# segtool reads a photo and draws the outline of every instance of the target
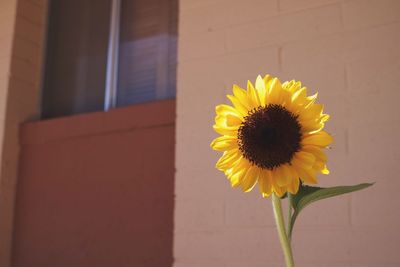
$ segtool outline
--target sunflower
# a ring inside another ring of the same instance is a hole
[[[233,95],[227,95],[233,106],[223,104],[216,106],[216,113],[214,130],[222,135],[212,141],[211,146],[214,150],[222,151],[223,155],[216,164],[216,168],[224,172],[233,187],[241,187],[244,192],[251,191],[258,182],[262,197],[269,197],[273,192],[282,197],[287,191],[295,195],[298,191],[300,182],[311,184],[317,183],[316,175],[319,173],[326,174],[330,173],[326,166],[327,158],[323,150],[334,141],[329,134],[322,130],[325,122],[329,119],[329,115],[323,113],[323,105],[315,103],[318,94],[307,96],[305,87],[298,81],[289,81],[282,84],[278,79],[267,75],[263,78],[258,76],[254,85],[248,80],[247,91],[234,84],[233,88]]]

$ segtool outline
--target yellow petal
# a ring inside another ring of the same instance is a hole
[[[234,115],[226,114],[228,115],[217,115],[215,118],[215,123],[220,126],[225,127],[233,127],[238,126],[241,124],[242,120]]]
[[[286,186],[288,191],[293,194],[296,194],[298,190],[299,186],[299,177],[294,167],[289,165],[285,164],[285,171],[287,176],[290,177],[290,181],[288,185]]]
[[[259,97],[256,90],[248,80],[247,91],[247,95],[251,102],[253,108],[256,108],[260,106],[261,105]]]
[[[321,117],[320,121],[323,122],[325,122],[329,120],[330,116],[327,114],[322,114]]]
[[[233,149],[238,147],[237,140],[236,138],[229,136],[221,136],[215,139],[214,139],[210,145],[214,150],[222,151],[229,150]]]
[[[255,86],[256,89],[262,91],[266,91],[265,84],[264,80],[263,79],[259,74],[256,79]]]
[[[281,187],[279,186],[274,178],[271,179],[272,183],[272,191],[276,193],[279,197],[281,197],[286,193],[286,189],[285,187]]]
[[[241,182],[248,169],[250,166],[247,161],[247,160],[242,157],[237,161],[236,165],[232,168],[231,173],[230,177],[229,175],[228,177],[231,183],[232,187],[236,187],[236,186],[240,185]]]
[[[238,117],[243,118],[241,114],[233,107],[225,104],[220,104],[222,105],[217,105],[215,109],[217,115],[230,115],[228,114],[236,115]]]
[[[289,82],[285,82],[282,86],[293,94],[294,94],[299,90],[301,89],[301,82],[299,81],[292,80]]]
[[[230,106],[226,105],[220,105],[216,107],[216,112],[215,123],[221,127],[237,127],[241,124],[243,120],[243,116],[234,108]]]
[[[297,177],[298,178],[299,176],[296,170],[292,165],[288,164],[288,168],[291,173],[292,178],[293,177]]]
[[[259,168],[254,166],[253,166],[249,168],[246,173],[243,177],[241,183],[242,190],[245,192],[248,192],[252,190],[256,183],[259,175]]]
[[[241,170],[237,172],[236,172],[230,176],[229,175],[229,180],[231,184],[232,187],[236,187],[240,185],[240,182],[242,178],[245,173],[245,170]]]
[[[307,136],[302,140],[302,145],[306,146],[307,145],[313,145],[318,146],[325,147],[329,145],[333,142],[333,138],[327,133],[324,131],[319,131],[321,132],[314,133]]]
[[[217,169],[219,165],[224,163],[229,160],[235,155],[237,154],[231,151],[239,151],[236,149],[232,149],[234,150],[225,151],[223,154],[218,160],[216,164]]]
[[[280,99],[281,105],[287,108],[289,107],[291,110],[292,105],[291,100],[291,94],[290,92],[286,90],[282,90],[280,94]]]
[[[237,85],[235,83],[233,86],[233,91],[234,95],[238,98],[246,97],[246,91]]]
[[[218,133],[222,135],[226,135],[234,137],[238,136],[237,135],[237,131],[239,127],[226,127],[219,125],[213,125],[213,129]]]
[[[232,127],[239,126],[242,124],[242,119],[234,115],[228,114],[230,115],[226,115],[226,124],[228,127]]]
[[[232,168],[237,160],[240,158],[241,154],[238,149],[231,149],[233,150],[225,151],[222,157],[218,160],[216,164],[216,168],[220,170],[224,170],[230,168]]]
[[[318,120],[313,119],[315,120],[302,121],[300,122],[301,128],[302,133],[314,133],[319,131],[323,129],[324,127],[324,123],[322,123]]]
[[[261,193],[263,197],[268,197],[271,195],[272,189],[272,183],[271,172],[268,170],[262,170],[259,177],[259,185],[260,193]]]
[[[315,146],[307,145],[309,146],[305,146],[301,149],[304,151],[313,154],[316,158],[316,159],[320,161],[325,162],[327,161],[327,157],[325,153],[322,149],[322,148]]]
[[[285,81],[282,85],[282,88],[288,90],[290,90],[292,87],[295,81],[293,80],[289,81]]]
[[[300,181],[298,177],[293,177],[291,182],[287,187],[288,192],[290,192],[292,194],[297,194],[297,193],[299,189],[299,187]]]
[[[321,171],[322,174],[328,175],[330,172],[326,165],[325,165],[323,169]]]
[[[243,89],[236,85],[233,85],[233,92],[235,97],[239,100],[241,104],[247,108],[248,110],[252,109],[251,103],[250,100],[247,95],[247,92]]]
[[[259,106],[265,106],[265,100],[266,90],[264,89],[256,89],[251,82],[252,81],[248,81],[247,86],[248,93],[251,90],[255,92],[257,96],[256,100],[257,98],[258,100]]]
[[[266,98],[266,103],[271,104],[280,104],[281,102],[281,98],[282,86],[279,80],[280,79],[275,78],[273,79],[272,79]]]
[[[302,112],[301,113],[299,117],[300,121],[314,120],[318,120],[321,116],[323,109],[323,105],[319,104],[313,104],[307,108]]]
[[[228,98],[232,103],[238,112],[243,116],[247,116],[249,110],[239,99],[234,96],[230,95],[227,95]]]
[[[274,77],[273,77],[268,74],[263,77],[264,84],[265,82],[265,87],[266,89],[269,88],[270,85]]]
[[[292,178],[296,176],[296,173],[292,171],[293,167],[292,168],[289,164],[285,164],[281,166],[285,177],[288,177],[289,180],[289,184],[292,179]]]
[[[296,166],[296,170],[299,175],[301,180],[306,183],[311,184],[316,184],[317,182],[315,171],[313,169],[309,169],[297,168]]]
[[[302,151],[298,151],[294,156],[291,162],[294,165],[307,169],[311,169],[315,161],[315,157],[313,154],[306,152]]]
[[[315,95],[310,96],[309,95],[306,99],[306,107],[310,106],[310,105],[314,104],[318,96],[318,92],[314,94]]]
[[[272,172],[273,179],[275,180],[278,186],[282,187],[287,185],[290,181],[289,172],[287,171],[287,167],[284,165],[273,169]]]

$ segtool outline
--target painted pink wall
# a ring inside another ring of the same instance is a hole
[[[18,187],[13,257],[13,267],[69,266],[96,266],[172,266],[172,256],[174,189],[174,143],[175,101],[169,100],[114,110],[26,124],[21,129],[22,152]]]

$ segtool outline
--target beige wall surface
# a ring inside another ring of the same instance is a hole
[[[41,70],[44,34],[47,4],[47,0],[0,0],[0,219],[0,267],[6,267],[11,266],[11,251],[12,241],[15,194],[18,172],[19,143],[18,138],[20,123],[38,117],[39,109],[38,103],[40,95],[39,90],[41,79]]]
[[[14,190],[15,184],[11,182],[5,177],[2,174],[5,168],[6,155],[4,155],[3,151],[6,144],[5,139],[7,99],[8,95],[10,72],[13,37],[16,9],[16,0],[6,0],[0,2],[0,219],[0,266],[4,266],[8,267],[10,263],[11,244],[12,234],[12,221],[14,202]]]
[[[254,80],[258,74],[270,73],[284,80],[293,79],[301,80],[309,89],[309,93],[319,92],[319,100],[332,117],[326,128],[336,138],[332,148],[328,153],[331,174],[320,178],[320,184],[326,186],[354,184],[369,181],[377,182],[372,188],[345,196],[320,202],[308,208],[300,215],[294,234],[294,252],[298,267],[320,267],[391,267],[400,266],[400,230],[400,215],[398,193],[400,186],[399,172],[400,146],[400,113],[398,109],[400,76],[400,0],[253,0],[249,1],[229,0],[180,0],[178,85],[177,100],[176,199],[174,251],[175,267],[240,267],[283,266],[283,260],[273,220],[270,199],[262,199],[258,192],[244,193],[232,189],[223,174],[213,167],[220,155],[209,148],[210,141],[217,136],[212,129],[215,105],[228,102],[224,95],[230,93],[233,82],[245,87],[247,79]]]

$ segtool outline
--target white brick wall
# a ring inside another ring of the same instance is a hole
[[[396,196],[400,183],[399,173],[400,147],[400,115],[397,102],[400,97],[400,0],[297,0],[250,1],[226,0],[210,1],[180,0],[178,88],[177,105],[176,199],[174,253],[177,267],[233,267],[283,266],[283,260],[273,220],[270,201],[261,199],[257,192],[244,194],[238,190],[232,190],[223,174],[213,168],[219,154],[209,149],[209,143],[216,135],[212,130],[215,104],[228,101],[224,98],[234,82],[244,86],[247,79],[254,80],[257,74],[271,73],[285,80],[294,78],[302,81],[311,92],[320,91],[319,99],[331,116],[328,129],[335,137],[335,143],[329,153],[329,163],[331,174],[320,179],[322,185],[352,184],[369,181],[377,181],[373,188],[347,196],[318,203],[304,211],[299,218],[294,235],[294,252],[298,267],[362,267],[389,267],[400,266],[400,236],[398,229],[400,217]]]

